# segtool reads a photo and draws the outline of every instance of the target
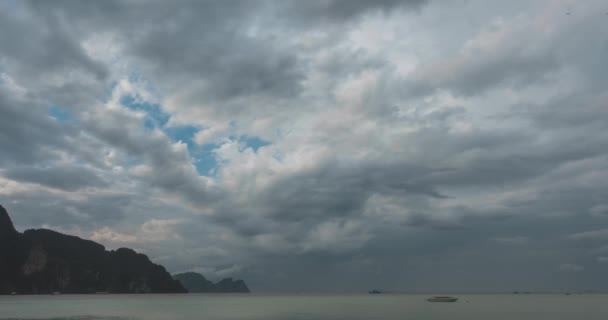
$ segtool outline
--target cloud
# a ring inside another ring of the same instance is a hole
[[[569,238],[573,240],[603,240],[608,239],[608,229],[600,229],[598,230],[593,230],[576,233],[570,235]]]
[[[522,245],[527,243],[529,239],[527,237],[521,236],[517,236],[513,237],[499,237],[492,239],[500,243],[512,245]]]
[[[119,233],[114,231],[107,227],[95,231],[90,235],[90,239],[98,242],[111,243],[131,244],[137,242],[137,237],[132,235]]]
[[[608,122],[605,59],[604,5],[600,0],[577,4],[577,13],[564,17],[562,3],[393,1],[183,1],[177,3],[106,1],[86,4],[76,1],[0,3],[0,144],[0,202],[10,210],[18,229],[46,226],[98,240],[108,246],[130,246],[147,253],[172,271],[201,270],[213,277],[240,276],[260,290],[322,290],[328,287],[359,291],[381,286],[398,290],[511,290],[513,286],[560,290],[571,282],[572,273],[546,273],[546,266],[568,261],[558,269],[580,271],[590,257],[603,257],[606,233],[601,224],[608,194],[608,138],[603,133]],[[599,272],[590,266],[575,276],[579,288],[596,287]],[[446,268],[468,272],[443,274]],[[451,19],[457,11],[467,19]]]
[[[574,264],[563,264],[559,266],[559,271],[566,272],[580,272],[584,270],[584,267],[580,265]]]
[[[19,97],[14,89],[3,87],[0,90],[0,111],[4,116],[0,118],[0,124],[3,134],[0,140],[0,146],[5,151],[0,156],[0,162],[3,166],[19,164],[23,165],[36,163],[42,159],[47,160],[57,160],[59,156],[57,150],[70,150],[68,134],[77,134],[69,126],[63,127],[46,114],[46,109],[39,104]]]
[[[133,205],[134,199],[127,193],[121,193],[105,191],[101,192],[95,192],[79,191],[83,193],[66,193],[38,188],[25,187],[20,190],[10,190],[13,191],[0,193],[0,199],[14,217],[15,222],[18,227],[37,227],[44,224],[52,228],[63,227],[68,230],[73,227],[84,228],[91,228],[118,224],[129,214],[135,212]]]
[[[302,23],[343,23],[348,20],[356,18],[364,14],[372,12],[378,12],[388,13],[394,10],[400,9],[419,9],[428,1],[424,0],[383,0],[379,1],[359,0],[354,1],[334,0],[325,0],[314,2],[286,1],[283,5],[283,10],[288,14],[290,18]]]
[[[608,205],[603,204],[601,205],[597,205],[593,207],[589,210],[591,214],[591,215],[595,216],[600,217],[608,215]]]
[[[141,226],[141,230],[143,234],[141,237],[147,241],[159,241],[179,238],[180,236],[175,232],[176,226],[184,222],[178,219],[152,219],[147,221]]]
[[[345,251],[350,251],[362,247],[363,244],[369,240],[371,236],[365,231],[359,223],[352,221],[341,222],[337,221],[329,221],[318,226],[310,232],[308,239],[305,240],[302,246],[302,250],[305,252],[329,250],[338,252]]]
[[[85,187],[103,187],[108,185],[106,181],[101,180],[94,172],[87,168],[71,166],[59,166],[57,167],[44,168],[28,167],[15,167],[5,171],[0,172],[4,177],[14,180],[35,183],[68,191],[73,191]]]
[[[2,10],[2,41],[6,44],[2,49],[5,66],[9,66],[9,72],[33,80],[38,77],[43,79],[47,76],[57,73],[81,71],[90,74],[99,79],[105,78],[108,74],[106,66],[88,56],[80,44],[69,32],[57,17],[49,15],[45,19],[35,20],[8,14],[9,10]],[[43,46],[46,50],[36,50],[36,46]],[[39,32],[42,28],[46,32]]]
[[[123,233],[106,226],[102,228],[93,231],[90,235],[90,239],[112,245],[113,247],[126,246],[140,246],[149,243],[155,243],[172,240],[180,239],[180,235],[176,233],[176,227],[183,222],[178,219],[152,219],[145,222],[137,229],[129,233]]]
[[[599,247],[595,248],[590,251],[593,254],[603,254],[608,253],[608,245],[606,245]]]
[[[109,101],[105,107],[84,114],[82,120],[84,124],[97,139],[128,156],[137,157],[143,162],[139,165],[131,167],[131,172],[144,182],[152,186],[184,195],[189,200],[193,202],[204,201],[214,196],[208,186],[208,182],[205,178],[198,175],[190,157],[186,144],[180,141],[174,142],[162,131],[155,129],[147,129],[142,126],[142,115],[121,106],[122,94],[114,94],[113,98]],[[115,92],[121,93],[120,86],[115,88]]]

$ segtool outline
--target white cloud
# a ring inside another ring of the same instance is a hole
[[[117,232],[112,230],[108,227],[103,228],[95,231],[90,235],[90,239],[99,242],[103,243],[120,244],[132,244],[138,241],[136,236],[129,234],[125,234]]]
[[[176,219],[150,219],[142,224],[139,228],[130,230],[130,232],[121,232],[107,226],[93,231],[86,237],[112,247],[131,246],[136,246],[140,247],[148,244],[181,239],[177,229],[183,221]]]
[[[195,136],[194,140],[197,144],[201,145],[218,142],[218,141],[226,138],[230,134],[229,129],[229,125],[226,123],[218,123],[212,125],[205,129],[198,131]]]
[[[181,238],[179,234],[176,231],[176,227],[184,221],[177,219],[152,219],[145,222],[141,227],[141,238],[147,241],[161,241]]]

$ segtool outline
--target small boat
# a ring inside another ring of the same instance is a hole
[[[368,294],[382,294],[382,292],[378,290],[372,290],[368,291]]]
[[[446,296],[437,296],[427,299],[427,301],[432,302],[455,302],[459,299],[458,298]]]

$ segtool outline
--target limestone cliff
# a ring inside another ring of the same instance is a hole
[[[0,239],[5,238],[11,236],[15,236],[17,233],[11,220],[5,208],[0,205]]]
[[[22,294],[41,294],[57,292],[68,293],[93,293],[98,292],[121,293],[184,293],[188,291],[161,266],[153,263],[144,255],[129,249],[123,248],[113,251],[106,251],[104,246],[95,242],[45,229],[28,230],[21,234],[16,231],[5,209],[0,206],[0,294],[8,294],[14,292]]]

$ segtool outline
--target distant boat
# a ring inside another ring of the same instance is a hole
[[[458,298],[446,296],[437,296],[427,299],[427,301],[432,302],[455,302],[459,299]]]
[[[18,293],[14,292],[11,292],[11,295],[16,295]]]
[[[54,295],[61,295],[61,292],[57,291],[55,291],[51,294]]]
[[[370,294],[381,294],[384,293],[378,290],[371,290],[367,292]]]

